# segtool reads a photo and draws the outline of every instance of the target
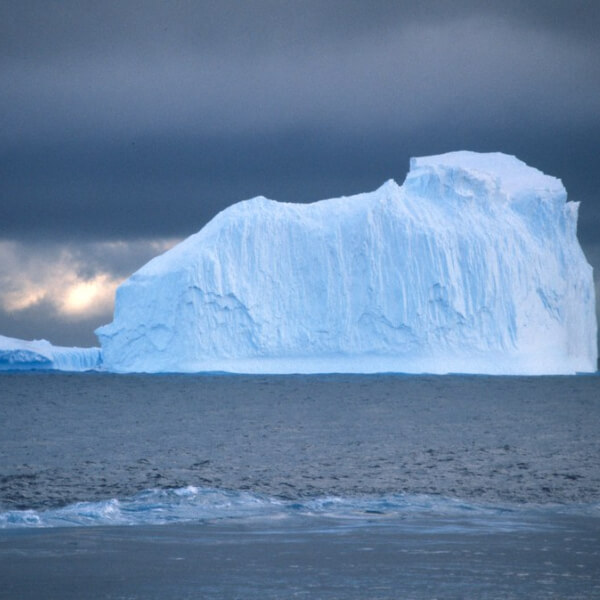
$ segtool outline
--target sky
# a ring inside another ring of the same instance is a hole
[[[0,8],[0,334],[27,339],[44,338],[58,345],[97,345],[93,328],[111,321],[115,286],[148,260],[199,229],[219,211],[240,200],[259,195],[282,201],[303,202],[373,190],[390,178],[403,183],[410,158],[461,149],[505,152],[563,180],[571,200],[581,202],[578,234],[600,290],[600,4],[597,0],[360,1],[346,0],[293,1],[77,0],[3,0]]]

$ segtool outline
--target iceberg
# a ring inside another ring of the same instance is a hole
[[[457,152],[413,159],[403,186],[391,180],[374,192],[304,204],[280,203],[259,196],[224,209],[197,233],[146,264],[117,289],[113,322],[96,330],[102,348],[104,369],[120,372],[184,372],[221,371],[247,373],[401,372],[410,373],[562,374],[596,371],[597,359],[595,300],[591,265],[587,263],[576,236],[578,203],[568,201],[563,182],[502,153]]]
[[[76,371],[99,370],[101,363],[101,348],[86,348],[53,346],[46,340],[38,340],[28,341],[0,335],[0,371],[12,370],[49,370]]]

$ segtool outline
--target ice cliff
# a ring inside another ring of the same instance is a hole
[[[99,348],[83,348],[54,346],[45,340],[28,341],[0,335],[0,370],[49,370],[82,371],[99,369],[101,364],[101,352]]]
[[[576,237],[578,203],[569,202],[561,181],[526,165],[514,157],[498,153],[457,152],[411,160],[410,170],[402,187],[390,180],[374,192],[304,204],[280,203],[259,197],[236,204],[221,212],[199,232],[144,266],[118,288],[113,322],[98,329],[105,368],[116,371],[357,372],[573,373],[596,370],[597,352],[592,268],[586,261]]]

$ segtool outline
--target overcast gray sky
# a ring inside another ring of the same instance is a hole
[[[23,338],[44,337],[57,344],[95,345],[94,327],[111,320],[113,286],[154,255],[202,227],[214,214],[232,203],[259,194],[279,200],[302,202],[374,189],[390,177],[403,182],[410,157],[463,149],[505,152],[563,180],[572,200],[581,201],[579,235],[589,260],[600,273],[600,2],[596,0],[365,2],[341,1],[115,1],[93,2],[5,0],[0,5],[0,334]]]

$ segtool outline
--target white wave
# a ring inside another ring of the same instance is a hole
[[[0,512],[0,529],[122,525],[155,525],[171,523],[235,520],[264,520],[272,522],[285,520],[336,521],[351,525],[378,522],[384,523],[401,522],[408,526],[411,522],[421,527],[427,519],[438,529],[442,520],[445,527],[472,527],[493,523],[495,528],[508,528],[523,527],[523,515],[535,516],[544,511],[584,513],[600,516],[600,506],[546,507],[478,504],[441,496],[396,494],[377,496],[339,497],[327,497],[287,500],[246,492],[188,486],[176,489],[152,489],[141,492],[130,498],[76,503],[64,507],[45,510],[13,510]]]
[[[268,515],[283,504],[274,499],[264,498],[244,492],[236,492],[189,486],[184,488],[159,490],[155,489],[146,490],[128,499],[111,499],[94,502],[80,502],[56,509],[40,510],[14,510],[0,513],[0,528],[85,526],[104,525],[137,525],[209,520],[231,518],[241,518]]]

